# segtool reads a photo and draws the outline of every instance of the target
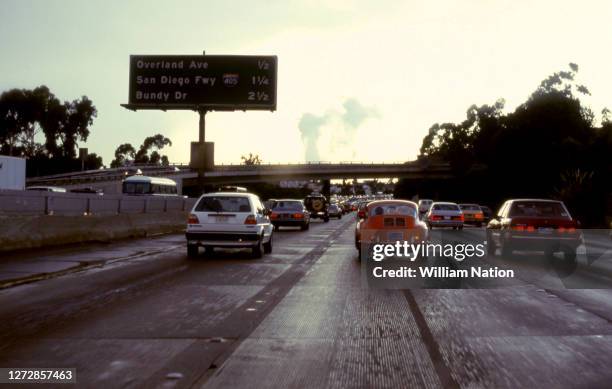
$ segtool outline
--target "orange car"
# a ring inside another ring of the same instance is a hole
[[[427,240],[428,234],[428,230],[426,224],[418,219],[418,207],[416,203],[410,201],[398,200],[380,200],[371,202],[358,212],[358,220],[355,232],[355,245],[361,256],[361,251],[362,243],[378,242],[393,243],[399,241],[407,241],[411,243],[416,243]]]

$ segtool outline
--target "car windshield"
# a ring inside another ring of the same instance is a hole
[[[301,211],[303,208],[302,203],[298,201],[278,201],[273,204],[273,205],[272,209],[278,211]]]
[[[416,209],[411,206],[403,204],[399,205],[389,204],[385,204],[383,205],[379,205],[375,206],[370,209],[370,216],[389,215],[404,215],[411,216],[416,218]]]
[[[463,210],[477,211],[481,211],[481,209],[479,206],[475,205],[472,205],[466,204],[464,205],[460,205],[460,209]]]
[[[446,211],[458,211],[460,210],[458,206],[453,204],[437,204],[433,205],[433,210]]]
[[[251,208],[249,200],[247,197],[233,196],[207,196],[202,198],[194,210],[200,212],[251,212]]]
[[[569,215],[560,202],[533,202],[517,202],[513,204],[510,213],[510,217],[569,217]]]

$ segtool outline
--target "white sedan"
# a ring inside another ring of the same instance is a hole
[[[464,222],[464,216],[460,208],[456,203],[444,202],[434,202],[431,206],[425,217],[425,221],[430,229],[434,227],[451,227],[454,229],[462,229]]]
[[[199,247],[204,247],[206,252],[210,253],[214,247],[237,248],[250,248],[254,258],[261,258],[263,254],[272,252],[272,241],[273,227],[269,218],[269,211],[263,205],[258,196],[250,193],[228,192],[207,193],[201,196],[191,211],[188,220],[186,235],[188,257],[197,257]]]

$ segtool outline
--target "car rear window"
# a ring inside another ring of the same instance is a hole
[[[448,211],[458,211],[460,210],[458,206],[453,204],[437,204],[433,205],[433,210]]]
[[[378,205],[371,208],[369,212],[370,216],[389,215],[403,215],[416,217],[416,208],[411,206],[402,204],[403,205],[397,205],[387,204],[385,205]]]
[[[482,209],[479,206],[475,205],[461,205],[459,206],[461,210],[470,210],[479,211]]]
[[[202,198],[195,208],[195,211],[200,212],[251,212],[251,206],[248,197],[232,196],[207,196]]]
[[[555,202],[544,202],[541,201],[537,202],[517,202],[513,204],[510,213],[509,217],[569,217],[569,215],[561,203]]]
[[[273,209],[279,211],[287,210],[288,211],[300,211],[304,208],[303,207],[302,203],[298,201],[278,201],[273,204],[272,210]]]

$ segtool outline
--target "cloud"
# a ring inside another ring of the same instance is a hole
[[[377,110],[363,105],[356,98],[349,98],[343,102],[343,112],[329,110],[320,116],[310,113],[303,113],[298,125],[304,145],[306,161],[337,160],[342,157],[350,159],[355,156],[355,139],[358,129],[367,119],[380,117]]]

